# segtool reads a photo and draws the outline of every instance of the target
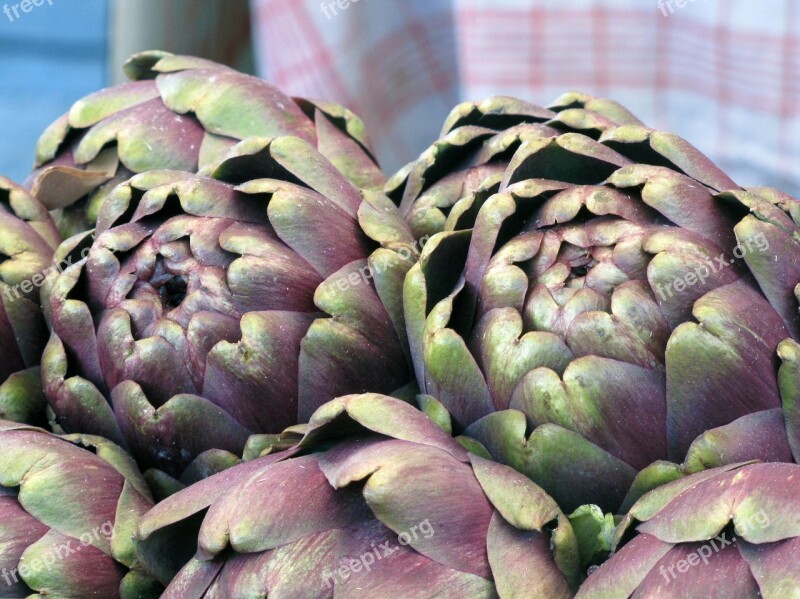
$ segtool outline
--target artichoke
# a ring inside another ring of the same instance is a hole
[[[527,474],[568,511],[590,502],[616,513],[640,470],[655,464],[637,483],[641,490],[683,474],[662,466],[665,460],[681,462],[697,438],[711,429],[732,425],[721,434],[697,441],[694,468],[712,440],[719,463],[747,438],[773,440],[768,448],[749,442],[757,455],[738,455],[736,459],[795,459],[799,457],[798,298],[800,291],[800,201],[769,188],[742,189],[688,143],[672,135],[647,129],[618,104],[571,93],[547,110],[504,97],[458,106],[447,120],[442,137],[415,162],[392,178],[385,189],[417,235],[434,234],[404,281],[403,310],[419,390],[451,414],[455,428],[481,441],[494,458]]]
[[[332,103],[290,98],[266,82],[207,60],[150,50],[131,57],[124,67],[131,82],[97,92],[76,102],[68,113],[53,123],[41,136],[36,153],[36,169],[27,182],[36,197],[51,210],[60,209],[59,225],[66,237],[92,228],[103,203],[115,186],[137,173],[161,169],[195,172],[206,165],[217,162],[239,141],[252,136],[276,137],[290,135],[303,139],[315,146],[359,187],[381,186],[386,179],[375,163],[360,120],[347,109]]]
[[[203,451],[215,449],[239,455],[251,433],[276,433],[308,418],[315,409],[336,396],[362,391],[399,392],[412,381],[407,354],[397,330],[402,331],[402,309],[399,301],[382,306],[380,296],[397,297],[414,252],[410,233],[393,205],[379,194],[361,194],[314,146],[297,137],[246,139],[200,175],[171,171],[149,171],[117,187],[103,204],[95,235],[77,235],[60,246],[56,259],[74,258],[72,266],[48,279],[47,292],[52,335],[42,358],[42,378],[49,403],[62,430],[101,435],[129,449],[141,465],[177,475]]]
[[[52,256],[61,239],[47,210],[21,187],[4,177],[0,177],[0,419],[39,424],[45,422],[44,414],[45,402],[40,383],[39,364],[41,354],[47,340],[47,331],[39,303],[40,288],[51,265]],[[51,268],[62,268],[62,264]]]
[[[159,597],[160,585],[139,567],[132,537],[140,517],[153,506],[147,485],[130,457],[117,446],[99,437],[78,435],[61,438],[40,429],[7,421],[0,421],[0,581],[0,597],[56,597],[60,599],[85,599],[90,596],[108,599],[142,599]]]
[[[161,502],[140,521],[138,551],[143,564],[169,585],[163,598],[260,597],[336,598],[359,597],[570,598],[578,579],[577,540],[568,519],[541,489],[514,470],[467,452],[461,445],[421,413],[399,400],[373,394],[342,397],[328,403],[312,416],[303,439],[293,449],[245,463],[207,479]],[[198,537],[189,536],[199,526]]]
[[[739,598],[790,599],[800,596],[800,576],[797,565],[800,554],[800,514],[797,508],[800,495],[800,466],[792,464],[736,464],[709,470],[663,486],[639,499],[618,529],[618,537],[624,537],[634,523],[639,522],[636,536],[590,576],[577,594],[577,599],[626,599],[630,597],[657,597],[665,599],[701,596],[717,598]]]

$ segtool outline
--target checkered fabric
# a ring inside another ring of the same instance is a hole
[[[514,95],[542,105],[573,88],[620,101],[650,126],[679,133],[719,163],[742,185],[774,185],[800,197],[800,2],[796,0],[603,0],[253,0],[257,50],[262,74],[291,93],[337,100],[360,114],[369,127],[380,159],[390,170],[418,155],[435,137],[448,110],[459,101],[499,94]]]

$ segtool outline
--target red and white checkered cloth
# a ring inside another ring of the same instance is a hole
[[[650,126],[680,134],[714,159],[742,185],[770,184],[800,196],[800,2],[796,0],[661,0],[446,0],[252,0],[261,74],[292,94],[327,98],[347,105],[365,119],[382,163],[390,170],[415,157],[434,140],[449,109],[459,101],[499,94],[512,95],[545,105],[565,91],[575,89],[620,101]]]

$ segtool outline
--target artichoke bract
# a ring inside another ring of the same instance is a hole
[[[706,158],[681,138],[646,128],[618,104],[570,93],[547,110],[505,97],[459,106],[448,119],[441,139],[385,187],[416,234],[433,234],[404,283],[404,308],[412,358],[421,393],[434,397],[452,416],[455,427],[482,442],[495,458],[529,475],[568,511],[589,502],[615,513],[638,472],[657,461],[683,461],[692,443],[707,431],[738,422],[723,453],[744,439],[773,438],[767,458],[796,459],[800,454],[798,439],[798,294],[800,290],[800,201],[768,188],[741,189]]]
[[[390,394],[411,382],[407,352],[398,333],[403,327],[400,302],[382,304],[380,296],[397,297],[415,252],[409,231],[393,204],[380,195],[362,194],[309,143],[295,137],[249,138],[232,149],[225,160],[209,166],[200,176],[168,170],[143,173],[115,189],[103,205],[95,235],[76,235],[61,246],[57,256],[76,256],[74,264],[47,281],[52,336],[43,355],[42,374],[46,397],[64,431],[102,435],[130,449],[143,467],[157,467],[175,476],[202,451],[219,448],[240,456],[247,439],[252,433],[276,433],[309,417],[321,404],[342,394],[372,390]]]
[[[423,414],[400,400],[371,394],[342,397],[325,405],[311,418],[303,438],[295,448],[239,465],[201,482],[161,502],[140,521],[138,550],[142,563],[168,585],[164,598],[272,596],[313,598],[354,597],[546,597],[554,599],[572,597],[578,580],[578,543],[568,519],[540,488],[512,469],[472,454]],[[188,536],[202,518],[196,543]],[[188,560],[176,576],[174,571]]]
[[[131,82],[99,91],[76,102],[68,113],[53,123],[42,135],[37,146],[35,170],[27,181],[34,195],[51,210],[60,210],[59,225],[66,237],[93,228],[102,204],[116,185],[136,174],[152,170],[165,169],[192,172],[218,161],[239,141],[252,136],[296,136],[314,145],[357,185],[366,188],[383,185],[385,178],[375,163],[360,119],[346,109],[334,103],[290,98],[265,81],[207,60],[149,50],[131,57],[124,68]]]
[[[0,421],[0,578],[0,597],[52,596],[67,599],[83,599],[90,597],[129,599],[157,598],[163,589],[156,580],[141,570],[136,555],[132,536],[140,518],[153,504],[149,489],[132,459],[117,446],[102,438],[85,435],[59,437],[37,428],[7,421]]]
[[[40,384],[39,361],[48,336],[40,305],[40,288],[49,270],[62,267],[51,263],[53,252],[60,242],[60,237],[46,208],[21,187],[4,177],[0,177],[0,419],[41,424],[45,422],[45,403]]]
[[[621,540],[637,521],[636,536],[590,576],[578,592],[578,599],[626,599],[630,597],[657,597],[667,599],[697,596],[700,588],[704,597],[783,599],[797,597],[800,581],[797,565],[800,560],[800,514],[797,508],[800,495],[800,466],[792,464],[740,464],[709,470],[663,486],[641,498],[631,509],[616,534]]]

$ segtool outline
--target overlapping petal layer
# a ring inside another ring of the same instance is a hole
[[[60,236],[46,208],[21,187],[4,177],[0,177],[0,419],[44,425],[45,419],[44,411],[45,403],[40,382],[39,364],[42,351],[47,339],[47,331],[40,304],[40,288],[49,269],[55,269],[61,265],[51,265],[52,254],[60,242]]]
[[[81,599],[92,596],[125,599],[156,598],[163,589],[155,580],[143,572],[136,556],[132,537],[140,518],[153,504],[149,489],[132,459],[117,446],[102,438],[86,435],[59,437],[40,429],[7,421],[0,421],[0,578],[0,595],[6,597],[48,596]]]
[[[139,530],[139,553],[145,565],[170,584],[164,597],[220,597],[279,596],[312,598],[377,597],[571,597],[578,580],[578,544],[568,519],[540,488],[512,469],[469,453],[425,415],[399,400],[372,394],[339,398],[321,407],[312,417],[304,437],[294,449],[248,462],[205,480],[157,505],[142,521]],[[185,538],[202,517],[196,545]],[[176,545],[184,552],[175,558]],[[188,560],[175,577],[174,570]]]
[[[51,210],[59,210],[59,226],[68,236],[93,228],[103,204],[114,187],[137,173],[163,169],[194,172],[220,160],[240,141],[253,136],[271,137],[294,136],[314,146],[356,185],[367,188],[383,185],[385,178],[375,163],[360,119],[345,108],[332,103],[290,98],[265,81],[206,60],[149,50],[131,57],[124,68],[132,82],[99,91],[76,102],[68,113],[52,124],[41,137],[37,149],[36,168],[27,182],[35,196]]]
[[[632,532],[629,528],[639,522],[637,535],[588,578],[577,594],[578,599],[626,599],[630,597],[661,597],[665,599],[695,596],[702,590],[703,596],[778,599],[797,597],[800,581],[796,567],[800,554],[800,518],[797,508],[800,491],[800,466],[793,464],[767,463],[733,465],[705,471],[663,486],[641,498],[632,508],[618,530],[620,538]]]
[[[771,443],[736,452],[739,459],[789,459],[788,446],[796,447],[796,350],[799,338],[800,226],[798,200],[771,189],[743,190],[688,143],[672,135],[648,129],[617,104],[579,94],[567,94],[547,110],[506,97],[458,106],[447,120],[440,140],[388,182],[385,191],[399,206],[415,234],[434,234],[404,282],[404,310],[415,372],[422,393],[436,398],[451,414],[456,427],[482,442],[495,458],[529,475],[568,510],[593,502],[610,511],[618,510],[638,471],[660,460],[683,461],[698,436],[741,419],[772,414],[786,425],[763,428]],[[744,426],[728,444],[744,446],[748,432]]]
[[[380,295],[397,291],[413,259],[411,235],[393,205],[380,196],[364,195],[309,143],[297,137],[251,138],[235,146],[223,161],[208,166],[199,176],[175,171],[151,171],[136,176],[109,195],[99,216],[95,235],[76,236],[60,247],[59,256],[75,257],[74,264],[47,282],[53,334],[43,357],[44,391],[63,429],[103,435],[130,448],[140,463],[178,474],[205,449],[222,449],[240,455],[249,434],[277,432],[307,418],[320,404],[341,394],[371,390],[390,393],[409,383],[408,359],[396,327],[402,327],[402,312],[382,306]]]

